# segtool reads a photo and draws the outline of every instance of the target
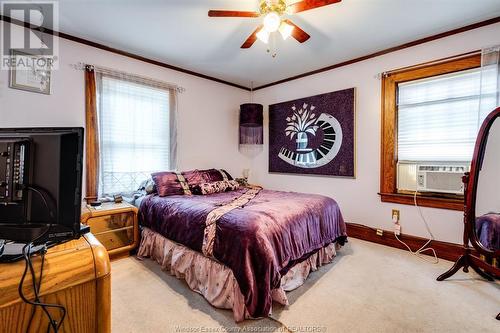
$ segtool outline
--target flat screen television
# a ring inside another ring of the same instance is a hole
[[[80,224],[83,158],[83,144],[84,132],[83,128],[0,128],[0,239],[22,243],[36,242],[34,243],[58,242],[79,237],[85,230]]]

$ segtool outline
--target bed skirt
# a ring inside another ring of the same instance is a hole
[[[214,307],[224,309],[232,309],[235,321],[239,322],[251,318],[246,309],[244,299],[237,282],[231,270],[226,266],[215,260],[168,239],[148,228],[143,228],[141,242],[137,256],[140,259],[148,257],[156,261],[164,271],[186,281],[190,289],[200,294]],[[337,245],[332,243],[317,252],[304,261],[297,264],[290,269],[286,275],[282,277],[280,287],[272,290],[272,300],[283,305],[289,305],[288,300],[285,292],[296,289],[303,284],[311,271],[315,271],[321,266],[332,262],[336,254]]]

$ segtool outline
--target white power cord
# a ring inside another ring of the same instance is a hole
[[[410,247],[406,243],[399,239],[398,235],[396,231],[394,233],[396,239],[407,248],[410,253],[414,255],[420,259],[433,264],[437,264],[439,261],[436,252],[433,248],[427,246],[435,239],[433,234],[424,216],[420,206],[418,206],[417,201],[417,191],[415,191],[414,196],[414,204],[417,209],[422,220],[423,221],[428,233],[429,233],[430,237],[426,243],[416,251],[412,251]],[[426,251],[431,251],[434,258],[434,260],[429,260],[425,254],[422,254]]]

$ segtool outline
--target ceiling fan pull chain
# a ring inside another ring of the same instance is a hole
[[[273,33],[272,40],[272,46],[271,55],[274,59],[275,58],[277,53],[276,49],[277,51],[276,44],[276,33]]]

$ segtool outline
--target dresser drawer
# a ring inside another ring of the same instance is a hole
[[[129,245],[134,242],[134,230],[133,225],[132,227],[128,227],[121,229],[106,232],[98,234],[93,234],[99,241],[108,251],[111,250]]]
[[[134,214],[130,213],[118,213],[120,214],[115,214],[97,217],[93,217],[88,219],[86,223],[88,224],[93,234],[97,234],[117,229],[128,227],[132,227],[134,223]]]

